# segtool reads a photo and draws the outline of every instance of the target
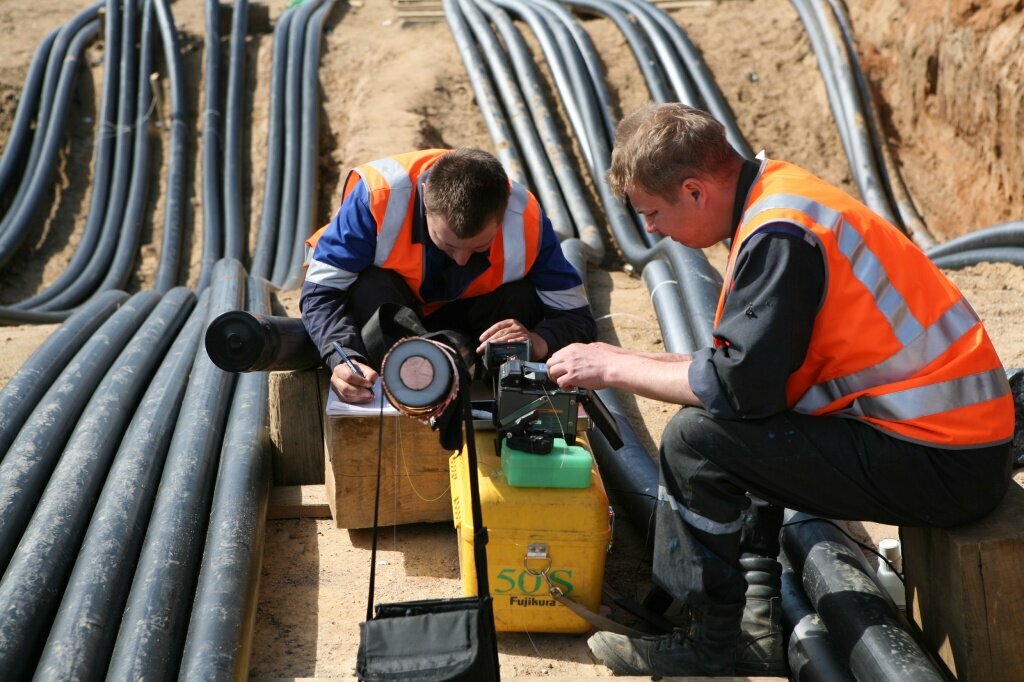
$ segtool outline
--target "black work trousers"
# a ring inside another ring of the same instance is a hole
[[[504,284],[489,294],[448,302],[429,315],[424,315],[422,305],[402,278],[396,272],[371,267],[361,272],[350,290],[349,302],[351,314],[361,328],[384,303],[393,303],[408,307],[417,313],[428,331],[454,330],[461,333],[474,343],[478,343],[480,335],[495,323],[508,319],[516,319],[531,330],[545,317],[543,305],[532,283],[524,279]]]
[[[810,416],[789,412],[760,420],[721,420],[701,408],[685,407],[670,422],[664,432],[660,453],[660,482],[653,570],[654,581],[679,601],[690,605],[742,603],[746,585],[738,560],[743,553],[777,557],[783,507],[835,519],[872,521],[895,525],[947,527],[974,520],[990,512],[1003,497],[1010,481],[1010,444],[967,450],[937,449],[893,438],[862,422],[846,418]],[[750,496],[759,498],[752,507]]]

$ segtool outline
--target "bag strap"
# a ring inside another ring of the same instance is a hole
[[[472,521],[474,530],[474,562],[477,580],[477,595],[482,598],[489,597],[489,587],[487,573],[486,545],[488,541],[487,529],[483,526],[482,513],[480,502],[475,437],[470,396],[470,380],[469,371],[465,364],[457,354],[453,354],[458,373],[459,393],[462,399],[464,428],[470,491]],[[375,585],[375,574],[378,533],[380,488],[383,452],[384,404],[384,393],[382,390],[379,417],[377,470],[371,550],[371,563],[368,593],[366,621],[372,620]]]

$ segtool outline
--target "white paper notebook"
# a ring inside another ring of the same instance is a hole
[[[352,404],[341,401],[333,389],[328,388],[328,393],[325,410],[326,416],[357,416],[361,417],[374,416],[380,413],[381,402],[383,398],[383,414],[388,415],[396,415],[400,413],[383,397],[381,380],[379,378],[372,388],[374,397],[371,402],[362,404]]]

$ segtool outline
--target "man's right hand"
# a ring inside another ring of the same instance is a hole
[[[371,402],[373,398],[372,387],[378,379],[378,373],[370,367],[358,361],[353,359],[353,363],[364,373],[364,377],[358,376],[346,363],[341,362],[334,368],[331,378],[331,387],[343,402],[355,404],[363,404]]]

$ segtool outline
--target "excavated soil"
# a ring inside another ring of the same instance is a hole
[[[884,132],[920,213],[939,240],[1024,217],[1024,91],[1024,2],[861,0],[851,8],[860,53],[876,99]],[[385,0],[339,2],[327,19],[320,74],[322,84],[319,218],[325,222],[336,206],[339,180],[349,166],[382,155],[428,146],[492,146],[457,51],[444,22],[406,24]],[[704,56],[752,148],[802,165],[856,195],[815,58],[792,6],[783,0],[721,0],[689,5],[672,12]],[[369,551],[367,533],[336,530],[329,521],[297,520],[269,522],[251,672],[254,677],[346,677],[351,674],[364,606]],[[88,210],[92,148],[98,136],[96,102],[102,83],[102,39],[89,48],[70,111],[68,136],[54,188],[29,243],[0,276],[0,305],[23,300],[59,276],[74,252]],[[445,523],[387,529],[378,560],[378,600],[404,600],[457,595],[459,588],[454,532]],[[6,144],[29,61],[43,35],[89,4],[86,0],[4,0],[0,10],[0,146]],[[658,350],[662,342],[645,287],[613,254],[587,280],[603,339],[630,347]],[[1007,265],[982,265],[949,274],[983,317],[1006,367],[1024,366],[1024,333],[1021,329],[1024,269]],[[200,178],[203,44],[203,5],[199,0],[180,0],[171,6],[183,39],[189,96],[190,148],[187,260],[182,275],[192,285],[198,276],[202,223]],[[247,220],[258,227],[266,161],[267,105],[272,42],[271,25],[255,19],[249,29],[245,138]],[[609,672],[592,661],[581,636],[514,634],[500,636],[502,671],[508,676],[597,677]],[[588,18],[583,24],[597,46],[618,116],[648,101],[648,93],[625,40],[610,21]],[[135,290],[152,285],[163,226],[165,107],[154,125],[153,205],[146,217],[143,254],[130,285]],[[608,584],[627,596],[642,596],[647,570],[645,541],[620,523],[608,562]],[[0,387],[55,327],[25,326],[0,328]],[[639,398],[626,401],[635,427],[651,453],[675,408]],[[282,0],[268,5],[271,24],[286,7]],[[282,295],[283,307],[296,315],[296,296]],[[724,249],[709,250],[711,261],[721,267]]]

